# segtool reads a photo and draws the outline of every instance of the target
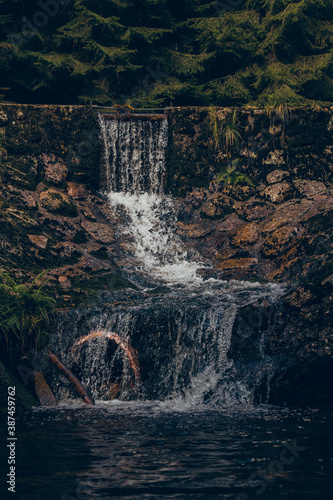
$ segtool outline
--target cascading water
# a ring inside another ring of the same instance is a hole
[[[59,313],[57,330],[53,338],[53,345],[63,361],[77,374],[94,398],[108,400],[116,395],[121,399],[152,399],[163,400],[165,405],[187,407],[203,403],[226,404],[251,401],[253,397],[249,387],[237,378],[233,362],[228,356],[235,321],[240,310],[250,305],[259,308],[278,297],[282,290],[277,286],[235,281],[203,280],[196,272],[202,265],[199,258],[190,259],[187,250],[175,233],[176,217],[172,198],[163,194],[165,167],[164,159],[167,142],[167,119],[146,120],[130,119],[105,119],[101,114],[99,118],[104,143],[106,175],[110,205],[123,219],[118,237],[125,243],[123,265],[135,270],[134,276],[147,276],[148,287],[140,291],[110,292],[100,296],[100,305],[88,310],[63,314]],[[73,351],[72,346],[81,338],[94,331],[116,332],[126,345],[131,345],[137,351],[142,374],[141,383],[135,378],[126,352],[106,336],[91,338]],[[63,400],[70,395],[71,387],[64,381],[54,382],[53,388]]]
[[[175,233],[176,217],[172,198],[163,194],[163,188],[165,172],[165,153],[168,135],[167,119],[145,120],[104,119],[101,114],[99,118],[104,143],[106,176],[108,189],[108,196],[111,207],[124,214],[125,218],[122,230],[122,236],[129,236],[132,254],[135,258],[134,265],[155,279],[159,279],[169,284],[198,284],[203,280],[195,273],[203,264],[194,260],[189,260],[188,253]]]

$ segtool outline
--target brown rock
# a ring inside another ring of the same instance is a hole
[[[67,189],[68,195],[75,199],[79,199],[86,198],[87,196],[87,190],[84,185],[74,182],[67,182]]]
[[[73,210],[74,208],[73,204],[70,201],[68,197],[64,194],[54,189],[49,189],[40,193],[40,202],[48,211],[53,212],[61,212],[59,211],[69,212]]]
[[[230,231],[234,229],[241,224],[241,222],[238,218],[234,216],[230,216],[225,219],[218,224],[217,229],[219,231]]]
[[[110,226],[106,224],[84,221],[81,225],[90,235],[94,239],[99,242],[104,243],[110,243],[116,240],[114,238],[114,233]]]
[[[191,238],[200,238],[205,236],[211,233],[211,228],[207,226],[203,227],[202,225],[196,224],[186,224],[182,222],[177,222],[178,229],[177,230],[178,234]]]
[[[231,242],[234,246],[239,247],[246,245],[253,244],[257,242],[260,234],[259,227],[256,223],[249,223],[242,226],[238,229],[236,233],[231,236]]]
[[[295,227],[285,226],[277,229],[267,237],[264,243],[262,248],[262,252],[265,257],[272,257],[280,255],[286,251],[286,246],[289,246],[289,244],[295,235]]]
[[[274,170],[267,175],[267,180],[268,184],[273,184],[278,183],[282,181],[287,177],[290,175],[289,172],[281,170]]]
[[[41,157],[44,167],[44,172],[45,180],[53,183],[57,185],[60,184],[66,180],[68,174],[68,170],[62,159],[56,158],[54,154],[42,154]]]
[[[254,258],[241,258],[237,259],[228,259],[218,264],[216,267],[221,270],[236,269],[244,269],[244,270],[252,268],[258,264],[258,259]]]
[[[292,190],[290,184],[285,181],[283,181],[283,182],[270,185],[264,190],[264,196],[274,203],[280,203],[283,201],[291,194]]]
[[[4,123],[7,122],[8,118],[6,113],[2,110],[0,110],[0,122]]]
[[[75,246],[73,243],[66,241],[67,242],[62,242],[55,245],[54,248],[58,251],[60,252],[60,256],[63,258],[69,258],[77,251]]]
[[[82,214],[83,212],[84,217],[95,222],[96,218],[88,207],[82,206],[80,207]]]
[[[212,218],[210,219],[218,218],[216,219],[223,217],[226,213],[230,212],[232,205],[232,200],[224,195],[218,194],[210,195],[210,196],[206,203],[200,208],[200,215],[205,218]]]
[[[20,194],[21,197],[26,206],[30,209],[36,208],[37,204],[36,201],[33,196],[29,191],[22,191]]]
[[[245,205],[243,204],[239,207],[235,209],[237,214],[241,217],[248,221],[257,220],[267,219],[275,210],[274,206],[268,203],[264,203],[266,204],[260,203],[255,202],[251,203]]]
[[[233,188],[233,190],[231,194],[232,198],[239,201],[243,201],[248,199],[255,194],[256,190],[256,188],[252,186],[244,185],[237,185],[237,186]]]
[[[105,269],[110,269],[111,265],[107,262],[98,260],[98,259],[88,256],[90,257],[85,257],[80,260],[79,267],[83,269],[93,271],[97,271]]]
[[[308,212],[309,212],[312,206],[312,202],[307,200],[302,200],[300,203],[299,200],[292,200],[277,209],[272,218],[272,219],[267,221],[262,228],[264,232],[268,232],[273,231],[279,227],[285,225],[289,225],[290,222],[299,220]]]
[[[194,188],[192,192],[188,193],[185,199],[186,204],[187,203],[191,203],[195,209],[196,208],[197,208],[202,204],[206,197],[206,190],[203,188]]]
[[[62,275],[64,276],[59,276],[58,279],[59,283],[63,283],[68,279],[67,276],[66,276]]]
[[[318,195],[322,195],[327,193],[327,189],[324,183],[316,181],[302,180],[294,180],[294,184],[303,196],[310,198],[312,198]]]
[[[38,226],[38,223],[24,211],[21,211],[15,208],[10,207],[5,210],[4,214],[7,221],[8,222],[14,226],[29,227],[33,227]]]
[[[47,247],[48,239],[46,236],[42,235],[28,235],[30,242],[39,248],[44,249]]]
[[[310,304],[313,300],[313,296],[309,289],[308,291],[302,287],[301,287],[289,295],[284,299],[285,302],[291,306],[296,308],[300,308],[305,305]]]

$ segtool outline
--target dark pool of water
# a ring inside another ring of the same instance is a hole
[[[109,499],[233,499],[237,500],[256,499],[333,499],[333,452],[332,413],[313,410],[286,410],[266,407],[228,410],[198,410],[175,411],[172,406],[155,403],[101,403],[95,407],[59,407],[55,409],[35,409],[17,421],[17,493],[7,497],[22,500],[56,499],[67,500]],[[8,467],[5,463],[2,480],[7,472]],[[2,446],[1,452],[4,456],[8,452]]]

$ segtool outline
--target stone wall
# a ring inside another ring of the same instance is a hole
[[[207,275],[223,279],[239,279],[280,282],[286,284],[286,295],[274,309],[265,337],[265,352],[286,367],[276,377],[278,390],[292,388],[293,370],[300,374],[300,366],[315,381],[315,371],[325,364],[327,373],[333,373],[332,359],[333,339],[332,330],[333,268],[332,249],[333,165],[332,110],[297,110],[281,109],[269,112],[255,109],[217,109],[219,126],[223,132],[218,150],[212,147],[212,134],[208,110],[203,108],[167,109],[170,133],[167,162],[166,191],[175,197],[178,211],[178,234],[188,246],[212,263],[212,268],[204,271]],[[0,226],[0,268],[12,271],[22,283],[46,269],[50,281],[47,287],[56,295],[58,307],[77,307],[91,302],[98,290],[136,287],[122,276],[122,261],[126,244],[116,235],[120,223],[99,191],[102,150],[96,111],[88,107],[0,105]],[[236,340],[233,356],[243,362],[249,351],[248,342],[256,346],[263,329],[253,329],[250,339],[239,341],[237,324],[234,333]],[[228,165],[251,179],[252,187],[240,182],[235,186],[217,181],[217,177]],[[235,145],[227,147],[224,132],[229,128],[234,130]]]
[[[332,303],[333,299],[333,136],[333,110],[294,110],[282,109],[270,112],[254,109],[222,109],[217,111],[222,132],[232,125],[237,134],[237,144],[227,150],[223,133],[219,152],[212,147],[212,136],[207,109],[176,109],[170,111],[170,135],[166,189],[177,197],[179,211],[178,234],[192,247],[213,263],[213,268],[204,273],[223,279],[238,279],[279,282],[285,285],[286,294],[270,312],[268,323],[266,317],[257,324],[252,324],[253,311],[249,311],[235,328],[231,355],[239,367],[250,364],[256,377],[270,379],[272,402],[307,403],[316,395],[318,402],[329,402],[333,390],[328,390],[327,379],[333,375]],[[250,178],[253,186],[240,183],[236,186],[217,181],[217,174],[229,165]],[[262,352],[270,359],[275,367],[280,366],[275,375],[262,363]],[[261,334],[265,330],[264,342]]]
[[[102,160],[102,145],[96,111],[89,107],[81,106],[58,106],[0,105],[0,152],[1,156],[0,179],[0,222],[1,226],[0,259],[0,268],[14,272],[19,281],[29,280],[46,269],[50,281],[48,287],[57,297],[59,306],[76,306],[87,301],[96,295],[96,290],[106,288],[115,289],[132,285],[122,278],[119,269],[113,259],[117,244],[114,234],[117,222],[102,194],[98,193]]]

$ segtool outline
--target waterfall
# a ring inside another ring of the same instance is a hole
[[[125,218],[120,235],[128,237],[129,256],[135,257],[132,263],[136,270],[144,272],[155,279],[170,284],[199,285],[203,279],[195,273],[204,266],[201,262],[191,259],[175,232],[177,219],[172,198],[163,194],[163,188],[165,173],[165,152],[167,144],[168,130],[167,119],[146,120],[128,119],[106,119],[100,114],[99,119],[104,143],[106,178],[110,206]]]
[[[254,400],[253,377],[239,376],[234,361],[229,357],[235,326],[244,325],[241,313],[251,307],[255,313],[275,301],[281,294],[281,286],[237,281],[204,280],[195,273],[203,265],[199,259],[191,260],[185,247],[175,233],[177,219],[173,199],[163,193],[165,170],[165,153],[167,142],[167,119],[150,120],[130,119],[107,119],[100,114],[99,118],[104,143],[107,192],[111,208],[117,212],[121,221],[118,235],[124,254],[121,266],[135,269],[135,276],[143,274],[149,278],[149,287],[139,291],[102,292],[97,305],[87,310],[57,313],[57,325],[50,346],[85,385],[95,399],[111,400],[115,397],[122,399],[161,400],[165,406],[184,408],[210,403],[216,405],[248,402]],[[73,389],[66,380],[53,377],[52,388],[61,400],[73,395]],[[140,380],[133,369],[133,357],[139,362]],[[258,357],[265,357],[260,347]],[[94,332],[105,332],[95,336]],[[119,343],[114,342],[115,335]]]

